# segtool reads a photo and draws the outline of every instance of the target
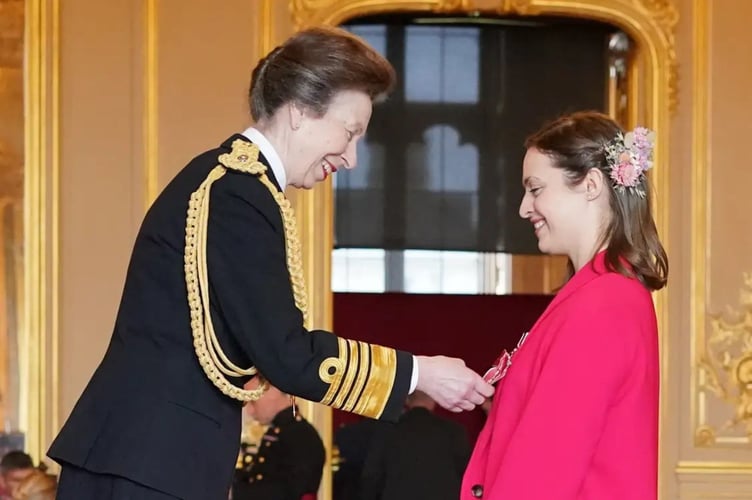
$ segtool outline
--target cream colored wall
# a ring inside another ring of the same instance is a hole
[[[246,95],[252,69],[258,58],[255,48],[256,36],[254,32],[254,1],[233,0],[218,2],[210,0],[195,0],[188,2],[177,0],[158,1],[156,19],[158,107],[159,186],[163,186],[195,155],[218,144],[235,131],[242,131],[249,123]]]
[[[133,55],[138,53],[139,43],[134,31],[140,13],[127,2],[93,2],[81,0],[66,3],[61,10],[61,98],[60,135],[61,147],[60,218],[61,222],[60,245],[61,274],[60,279],[60,416],[68,414],[101,357],[109,339],[129,252],[135,234],[143,181],[139,169],[140,107],[132,89],[139,83]]]
[[[147,178],[153,177],[159,190],[193,156],[246,126],[245,92],[254,58],[252,31],[253,2],[239,0],[176,2],[104,2],[93,0],[72,0],[61,5],[61,184],[60,217],[61,221],[60,338],[60,418],[67,416],[100,360],[109,341],[132,245],[151,193],[147,189]],[[147,56],[150,42],[156,50],[156,63],[150,65]],[[146,131],[154,132],[149,142]]]
[[[255,0],[222,0],[102,2],[95,0],[61,1],[60,146],[59,404],[57,418],[62,423],[100,360],[110,335],[131,247],[147,202],[192,156],[247,125],[245,96],[251,68],[265,46],[291,30],[286,3]],[[670,219],[668,236],[672,269],[669,298],[670,331],[664,332],[669,374],[665,387],[667,418],[676,424],[663,426],[663,498],[752,498],[752,476],[752,446],[743,443],[734,450],[718,446],[698,447],[694,439],[697,421],[693,344],[696,336],[709,328],[701,307],[711,313],[737,307],[742,271],[752,271],[752,238],[746,221],[752,172],[745,166],[749,127],[752,33],[744,23],[752,16],[752,3],[745,0],[674,0],[680,14],[675,43],[679,65],[679,104],[672,122]],[[711,183],[707,214],[693,193],[696,186],[692,171],[700,167],[709,168]],[[265,41],[258,41],[259,17],[275,13]],[[694,236],[705,214],[710,218],[706,254],[703,241]],[[734,410],[732,405],[711,400],[708,406],[718,415]],[[693,285],[707,281],[707,293],[693,294]],[[703,69],[702,40],[707,35],[707,67]],[[708,108],[704,114],[702,95],[707,96]],[[698,147],[705,136],[708,148]],[[631,0],[634,5],[650,2]]]
[[[711,203],[710,219],[709,272],[709,312],[719,312],[728,306],[737,307],[742,286],[742,271],[752,272],[752,232],[750,228],[750,198],[752,182],[752,169],[747,158],[752,132],[752,38],[749,21],[752,16],[752,3],[744,0],[715,0],[708,3],[712,6],[710,24],[709,130]]]

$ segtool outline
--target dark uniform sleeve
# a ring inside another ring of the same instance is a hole
[[[397,419],[409,387],[412,371],[412,356],[408,353],[377,345],[343,339],[324,331],[308,331],[304,328],[302,314],[295,304],[287,265],[284,231],[278,205],[264,185],[253,175],[230,171],[212,185],[208,225],[207,256],[213,321],[222,323],[263,375],[275,386],[285,392],[340,409],[375,418]]]

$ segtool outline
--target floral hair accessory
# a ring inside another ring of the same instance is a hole
[[[646,171],[653,167],[652,155],[655,137],[655,132],[643,127],[637,127],[632,131],[624,134],[620,132],[614,140],[605,147],[607,162],[610,169],[610,176],[614,184],[615,189],[620,192],[628,191],[645,198],[645,191],[641,185]]]

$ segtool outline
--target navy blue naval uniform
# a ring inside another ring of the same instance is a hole
[[[228,358],[241,367],[256,366],[270,383],[286,393],[373,418],[397,419],[408,391],[414,362],[409,353],[371,344],[343,339],[325,331],[305,329],[301,310],[296,305],[288,267],[285,228],[278,199],[281,190],[263,153],[246,137],[237,133],[217,148],[197,156],[172,179],[147,212],[136,239],[110,344],[101,362],[47,454],[62,465],[58,500],[178,499],[187,500],[225,500],[230,492],[240,440],[242,402],[222,393],[206,375],[195,350],[186,285],[186,221],[190,198],[217,167],[225,171],[206,194],[210,203],[204,223],[210,309],[203,311],[213,322],[217,340]],[[245,161],[260,162],[267,176],[237,170],[234,166]],[[250,377],[227,377],[231,385],[241,389]]]

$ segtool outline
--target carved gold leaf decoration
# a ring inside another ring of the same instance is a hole
[[[529,15],[533,13],[530,10],[531,4],[531,0],[503,0],[496,12],[502,15],[508,14]]]
[[[672,113],[676,111],[678,104],[678,65],[675,44],[675,32],[679,17],[679,13],[672,0],[638,0],[649,16],[656,21],[665,40],[668,48],[669,67],[670,67],[668,84],[669,88],[669,108]]]
[[[715,433],[712,427],[706,425],[702,425],[697,428],[695,434],[695,444],[698,446],[705,447],[712,446],[715,441]]]
[[[336,9],[344,18],[362,15],[388,12],[417,11],[441,13],[468,12],[475,10],[475,0],[438,0],[404,1],[370,0],[356,0],[343,2],[339,0],[290,0],[289,8],[297,31],[305,27],[332,21],[326,13]],[[524,2],[530,0],[516,0]]]
[[[719,436],[737,436],[742,432],[744,445],[752,443],[752,273],[745,273],[743,277],[743,287],[740,293],[740,310],[729,310],[727,315],[711,315],[711,328],[697,362],[700,376],[698,389],[706,395],[725,405],[725,421],[714,424],[705,422],[695,430],[695,441],[698,446],[711,446],[719,443]],[[700,410],[707,413],[707,407]],[[738,437],[734,442],[740,442]]]
[[[420,11],[441,13],[460,12],[472,13],[488,10],[489,2],[469,0],[430,0],[418,1],[354,0],[350,1],[332,0],[290,0],[289,7],[296,29],[318,24],[332,22],[341,22],[350,17],[369,14],[406,11]],[[632,8],[624,7],[624,12],[637,10],[643,14],[648,22],[652,21],[667,49],[665,64],[669,67],[668,78],[668,103],[670,111],[674,112],[678,105],[678,66],[675,45],[675,30],[680,16],[673,0],[631,0]],[[613,16],[618,4],[630,3],[626,0],[606,2],[584,2],[580,0],[572,0],[572,7],[568,8],[561,0],[500,0],[493,12],[499,15],[527,15],[550,14],[579,15],[584,18],[595,17],[603,20]],[[646,29],[645,22],[640,22],[637,29]],[[333,21],[331,14],[335,10],[339,17]],[[617,22],[619,15],[611,21]]]

